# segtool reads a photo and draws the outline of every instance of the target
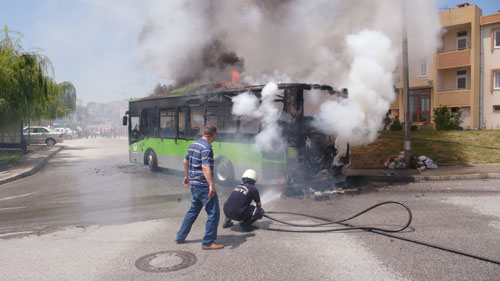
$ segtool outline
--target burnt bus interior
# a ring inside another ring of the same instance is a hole
[[[201,137],[200,131],[204,124],[214,124],[217,128],[217,141],[253,142],[253,137],[258,134],[261,128],[260,120],[247,121],[232,115],[232,97],[244,92],[251,92],[260,98],[263,85],[228,89],[214,89],[210,87],[200,87],[195,90],[187,91],[181,95],[144,98],[140,100],[130,101],[128,115],[129,141],[131,145],[145,138],[164,138],[194,140]],[[268,178],[285,176],[289,184],[309,180],[320,171],[327,170],[334,175],[341,174],[342,166],[333,166],[333,160],[337,153],[335,146],[335,138],[319,132],[311,126],[312,116],[304,116],[304,95],[307,90],[317,89],[340,98],[347,98],[347,90],[338,91],[327,85],[289,83],[277,85],[282,92],[275,101],[282,110],[283,121],[279,121],[288,145],[296,149],[297,155],[287,157],[286,166],[279,170],[273,169],[262,169],[267,174],[262,176]],[[283,154],[262,153],[263,159],[270,159],[283,160]],[[343,162],[348,164],[348,153]]]

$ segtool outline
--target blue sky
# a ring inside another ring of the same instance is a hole
[[[23,34],[22,42],[25,49],[40,48],[51,60],[54,66],[56,82],[69,81],[73,83],[77,89],[78,98],[85,104],[90,101],[106,101],[143,96],[159,82],[167,82],[156,74],[139,66],[137,56],[137,38],[142,25],[131,1],[69,0],[45,0],[41,1],[15,0],[10,1],[0,0],[0,25],[8,24],[9,29],[19,31]]]
[[[57,82],[70,81],[77,87],[78,98],[85,104],[90,101],[107,101],[135,97],[142,97],[152,89],[156,83],[165,83],[170,81],[162,77],[162,73],[157,73],[150,69],[143,68],[140,63],[137,39],[142,27],[141,16],[141,7],[142,1],[133,0],[0,0],[0,25],[8,25],[9,29],[18,31],[23,34],[23,45],[25,49],[40,48],[51,59],[55,69],[55,77]],[[495,13],[500,9],[500,1],[483,0],[471,1],[469,3],[478,5],[483,11],[483,15]],[[438,0],[438,8],[452,8],[464,1]]]
[[[483,15],[487,15],[497,13],[500,8],[500,1],[496,0],[470,0],[466,1],[460,0],[439,0],[438,3],[439,8],[455,8],[457,4],[460,4],[466,2],[468,3],[477,5],[478,7],[482,9]]]

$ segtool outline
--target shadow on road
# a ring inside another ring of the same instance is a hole
[[[237,248],[242,244],[247,241],[247,238],[256,236],[252,233],[247,233],[243,235],[219,235],[218,234],[216,243],[221,244],[225,246],[225,248],[233,249]],[[185,240],[184,244],[185,243],[188,244],[197,243],[201,243],[203,239],[197,239],[193,240]]]
[[[100,147],[90,147],[84,146],[86,147],[80,146],[79,147],[73,146],[66,146],[65,145],[64,150],[84,150],[93,149],[97,149]]]

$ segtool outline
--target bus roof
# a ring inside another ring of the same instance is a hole
[[[209,84],[193,86],[189,86],[174,89],[167,93],[161,94],[151,95],[143,98],[131,99],[130,102],[158,99],[173,98],[189,96],[210,94],[214,93],[229,92],[257,91],[261,91],[266,85],[243,85],[228,83],[217,83],[215,84]],[[299,88],[307,90],[314,89],[326,90],[332,92],[332,94],[336,93],[340,94],[341,92],[334,89],[330,85],[299,83],[282,83],[277,85],[279,89],[295,88]]]

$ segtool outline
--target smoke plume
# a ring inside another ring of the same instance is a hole
[[[383,34],[377,31],[365,30],[358,34],[348,36],[346,39],[351,55],[354,59],[350,67],[348,88],[350,98],[324,102],[320,107],[320,112],[314,120],[315,127],[328,134],[338,136],[341,141],[356,145],[374,141],[378,132],[382,127],[380,120],[383,119],[390,105],[395,99],[393,84],[392,73],[396,66],[397,52],[392,48],[391,41]],[[368,44],[370,49],[365,49]]]
[[[240,80],[258,84],[266,84],[270,81],[281,82],[301,82],[327,84],[337,88],[348,88],[350,93],[348,101],[322,103],[320,114],[316,118],[316,125],[325,132],[336,134],[344,140],[357,144],[369,142],[375,138],[384,116],[395,96],[393,88],[393,73],[399,70],[402,28],[406,21],[408,28],[410,74],[416,74],[422,58],[429,57],[429,63],[440,43],[440,27],[435,0],[421,0],[417,1],[397,0],[376,1],[368,0],[347,1],[337,0],[314,0],[310,1],[292,0],[273,1],[249,0],[244,2],[227,0],[199,1],[191,0],[177,0],[163,1],[148,1],[144,13],[142,33],[139,38],[142,65],[156,69],[160,75],[175,77],[178,84],[223,80],[230,81],[230,70],[243,71]],[[406,12],[402,6],[402,1],[406,1]]]
[[[285,147],[285,142],[282,136],[282,129],[278,122],[281,117],[281,112],[276,105],[275,100],[280,91],[277,84],[273,82],[269,82],[263,89],[261,95],[261,104],[256,96],[248,92],[240,94],[232,99],[233,103],[232,114],[248,120],[255,119],[261,119],[262,126],[262,130],[256,135],[255,140],[254,147],[259,150],[269,153],[274,152],[281,152]]]

